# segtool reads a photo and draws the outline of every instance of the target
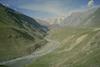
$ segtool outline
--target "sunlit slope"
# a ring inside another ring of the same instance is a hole
[[[80,11],[74,12],[69,16],[66,18],[64,20],[61,24],[62,26],[66,26],[77,27],[100,27],[100,18],[99,20],[100,14],[100,7],[97,8],[97,7],[89,9],[88,9],[84,11]]]
[[[14,59],[18,57],[25,56],[32,53],[34,51],[38,48],[45,44],[47,41],[43,38],[46,36],[46,32],[48,31],[44,30],[47,28],[43,26],[38,23],[33,19],[18,12],[2,5],[1,3],[0,5],[0,62],[8,60]]]
[[[65,28],[61,29],[57,29],[50,32],[52,34],[49,37],[52,39],[54,39],[60,42],[61,45],[54,51],[49,54],[46,55],[39,58],[35,60],[33,60],[33,63],[29,65],[26,65],[26,67],[100,67],[100,28],[79,28],[81,29],[77,28]]]
[[[80,25],[91,27],[100,27],[100,18],[99,20],[100,14],[100,8],[98,8],[94,13],[88,16],[85,20],[80,23]]]

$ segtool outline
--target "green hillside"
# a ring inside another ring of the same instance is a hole
[[[85,12],[80,12],[72,13],[72,15],[65,19],[61,26],[56,25],[50,27],[52,27],[49,32],[48,29],[48,28],[40,24],[32,18],[29,17],[25,15],[0,4],[0,63],[4,62],[5,65],[12,67],[35,67],[100,67],[100,23],[99,23],[100,21],[99,16],[100,18],[99,12],[100,14],[100,8],[96,8],[96,10],[93,9],[93,11],[89,10]],[[11,60],[16,58],[20,58],[19,59],[12,61],[9,62],[10,59]],[[8,62],[7,64],[6,61],[8,61]],[[24,58],[24,59],[22,58],[23,56]],[[48,36],[47,34],[48,31]],[[32,59],[32,63],[31,61]]]
[[[1,3],[0,6],[0,62],[9,60],[14,59],[18,57],[20,57],[25,56],[30,54],[34,51],[47,43],[47,41],[43,38],[47,35],[46,31],[47,33],[47,29],[46,27],[41,25],[35,21],[35,20],[16,11],[4,6]]]
[[[50,31],[50,35],[49,38],[53,40],[58,41],[60,44],[58,48],[52,52],[46,55],[41,57],[34,60],[32,61],[34,62],[29,65],[26,64],[26,67],[100,67],[100,59],[99,61],[100,57],[100,28],[71,28],[65,27],[63,28],[57,29]]]
[[[1,67],[7,67],[9,66],[1,65],[0,66]]]

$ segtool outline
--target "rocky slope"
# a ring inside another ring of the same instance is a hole
[[[0,62],[9,60],[14,59],[18,57],[20,57],[28,55],[35,51],[37,49],[46,44],[47,42],[44,38],[47,34],[48,28],[42,25],[41,25],[38,23],[33,19],[23,14],[16,11],[5,6],[1,4],[0,5]]]
[[[73,26],[71,27],[75,26],[73,27],[77,26],[75,27],[80,26],[90,26],[91,27],[100,26],[100,18],[99,20],[100,14],[99,16],[100,12],[100,8],[91,8],[93,9],[88,9],[84,11],[80,11],[74,12],[69,16],[65,19],[64,20],[62,23],[62,26]]]

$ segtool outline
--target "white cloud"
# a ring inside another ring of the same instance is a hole
[[[21,6],[20,8],[29,9],[29,10],[38,11],[44,12],[51,13],[55,15],[65,15],[66,11],[62,8],[61,9],[61,5],[58,3],[59,4],[55,3],[45,3],[41,4],[29,4]]]
[[[28,4],[24,4],[19,7],[20,8],[22,8],[35,11],[39,12],[43,13],[41,12],[46,13],[44,12],[51,14],[51,15],[60,16],[69,16],[71,12],[71,11],[75,10],[73,7],[72,8],[74,9],[70,9],[71,7],[70,3],[69,5],[70,1],[73,2],[70,0],[64,0],[66,1],[58,0],[46,0],[46,1],[39,3],[41,2],[37,3],[33,3],[29,4],[28,2]],[[81,11],[81,9],[85,9],[87,6],[84,7],[83,4],[81,8],[77,8],[76,10],[80,9]],[[92,1],[94,0],[92,0],[90,1],[89,1],[88,5],[92,4],[91,3],[91,2],[94,3]],[[67,2],[69,3],[66,3]],[[66,5],[66,6],[65,7],[65,5]]]
[[[88,5],[88,7],[93,7],[94,5],[94,0],[89,0]]]

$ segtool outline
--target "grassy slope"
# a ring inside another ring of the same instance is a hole
[[[0,3],[0,61],[3,61],[12,59],[23,56],[30,54],[38,48],[45,44],[47,41],[43,39],[45,37],[43,36],[47,34],[41,30],[37,27],[36,29],[36,27],[32,27],[32,25],[39,26],[41,26],[36,22],[34,20],[33,24],[28,23],[28,19],[30,19],[30,18],[26,16],[15,11],[15,14],[13,10],[3,6]],[[27,21],[25,18],[24,20],[25,17],[26,19],[27,17]],[[25,22],[26,22],[27,22],[26,24]]]
[[[79,28],[81,29],[77,28],[65,28],[61,29],[57,29],[50,32],[51,34],[51,40],[52,38],[56,40],[57,40],[62,44],[57,49],[49,54],[48,54],[37,59],[33,60],[33,63],[29,65],[26,65],[26,67],[100,67],[100,59],[99,61],[100,57],[100,28]]]
[[[1,65],[0,66],[1,67],[7,67],[9,66]]]

